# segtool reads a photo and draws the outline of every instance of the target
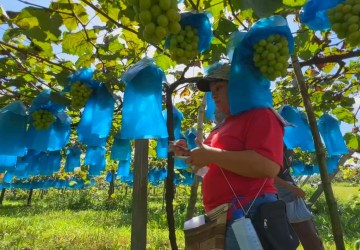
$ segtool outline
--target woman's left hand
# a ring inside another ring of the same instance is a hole
[[[189,158],[186,161],[186,163],[190,165],[193,169],[194,173],[195,172],[199,169],[205,166],[208,166],[211,162],[211,155],[216,149],[211,147],[204,144],[201,144],[200,146],[191,150]]]

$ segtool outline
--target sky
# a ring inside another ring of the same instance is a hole
[[[29,6],[17,0],[0,0],[0,5],[7,11],[18,11],[25,7]],[[352,131],[353,125],[351,124],[347,124],[343,122],[341,122],[340,128],[343,135],[344,133]],[[27,0],[27,2],[28,2],[43,6],[49,6],[51,0]],[[292,32],[295,32],[298,28],[295,23],[291,21],[293,17],[289,17],[288,20],[289,26]],[[356,101],[354,105],[354,111],[355,109],[356,111],[360,104],[360,99],[356,97],[355,101]],[[4,27],[0,27],[0,35],[1,37],[4,31]],[[67,57],[71,60],[71,56],[69,55],[64,55]],[[56,51],[60,48],[54,48],[55,52]],[[360,114],[358,114],[358,119],[360,119]]]

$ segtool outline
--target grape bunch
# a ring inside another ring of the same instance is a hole
[[[338,38],[343,39],[352,46],[355,47],[360,45],[360,0],[347,0],[344,2],[339,4],[333,8],[328,10],[327,14],[331,23],[331,27],[333,31],[337,33]]]
[[[53,123],[55,121],[55,117],[54,116],[50,111],[42,109],[36,111],[31,115],[33,120],[33,127],[34,125],[35,129],[42,130],[48,129]]]
[[[177,0],[128,0],[128,4],[134,8],[136,14],[136,18],[139,22],[141,26],[143,38],[148,42],[157,43],[161,42],[166,36],[173,34],[177,34],[181,30],[181,26],[179,23],[181,17],[177,7]]]
[[[265,77],[271,80],[275,80],[277,77],[286,75],[287,71],[289,55],[288,42],[285,36],[277,35],[271,35],[266,39],[261,40],[256,44],[254,46],[254,53],[253,60],[256,66]]]
[[[182,63],[186,64],[197,56],[198,52],[198,45],[199,41],[198,30],[190,25],[186,25],[188,26],[183,27],[181,31],[177,34],[170,37],[170,44],[169,51],[170,49],[171,58],[178,63]]]
[[[79,109],[83,108],[91,95],[93,91],[93,89],[86,84],[85,83],[77,82],[71,86],[70,95],[72,96],[71,101],[71,106],[75,109]]]

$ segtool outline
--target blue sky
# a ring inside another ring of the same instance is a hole
[[[29,6],[17,0],[0,0],[0,3],[6,11],[18,11],[25,7]],[[28,2],[43,6],[49,6],[49,5],[51,1],[49,0],[27,0],[27,2]],[[351,124],[347,124],[342,122],[340,127],[343,134],[352,130],[353,125]],[[296,26],[291,20],[293,18],[288,18],[289,26],[292,31],[296,31],[297,27]],[[354,106],[355,111],[356,110],[358,106],[359,108],[360,102],[359,98],[356,98],[356,102]],[[5,27],[1,27],[0,30],[0,36],[2,36]],[[358,119],[360,118],[359,116]]]

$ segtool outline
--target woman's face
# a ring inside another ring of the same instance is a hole
[[[227,92],[228,86],[227,81],[223,80],[221,80],[214,82],[210,83],[210,89],[212,93],[212,97],[218,110],[219,111],[225,114],[229,115],[230,113],[229,105],[228,100],[228,90]]]

